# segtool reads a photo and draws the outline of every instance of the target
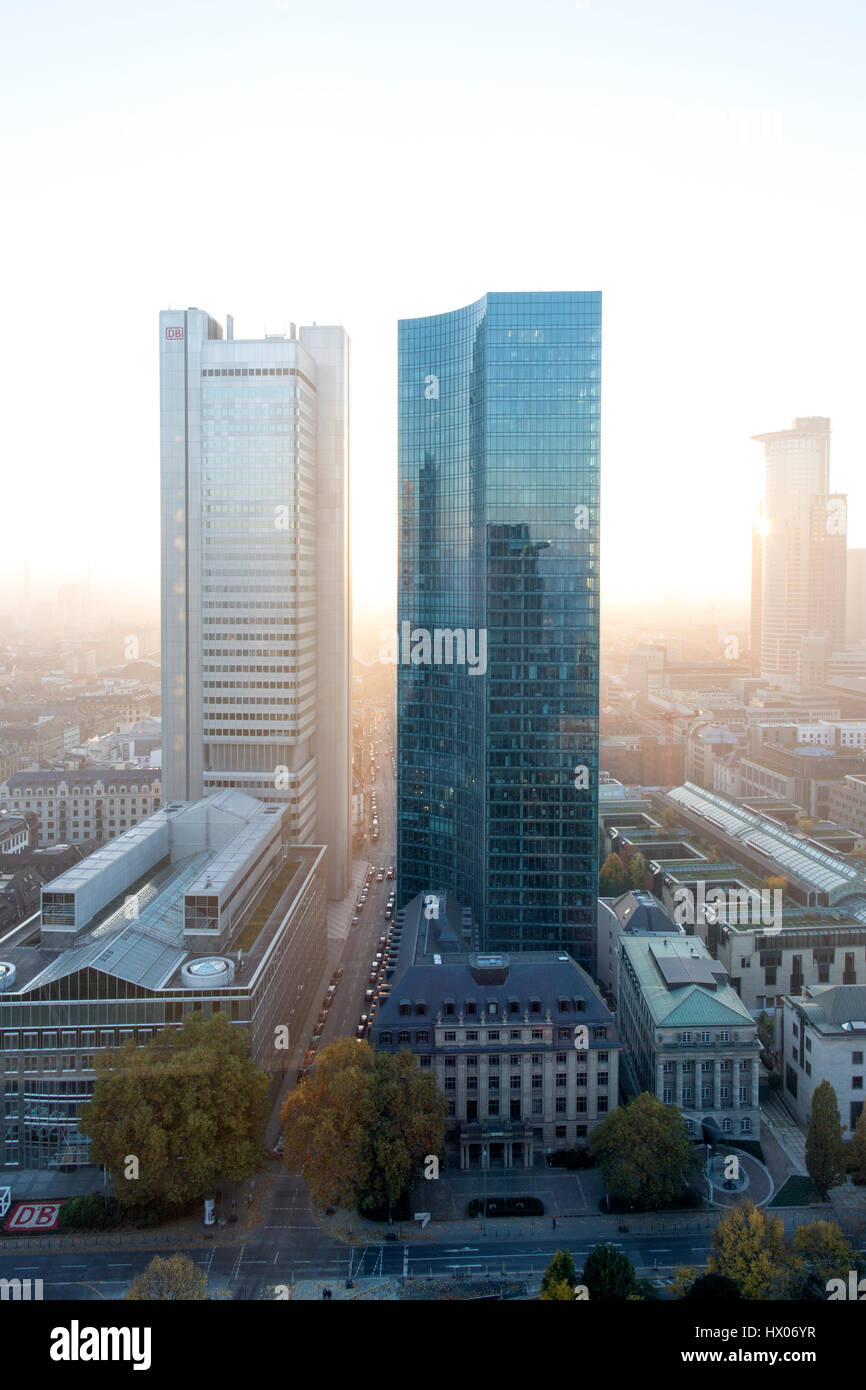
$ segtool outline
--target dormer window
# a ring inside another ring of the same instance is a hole
[[[475,1015],[477,1012],[477,1005],[475,1000],[467,1000],[465,1006],[465,1011],[466,1015]]]
[[[541,1002],[536,998],[530,1000],[530,1012],[533,1014],[541,1014]]]
[[[559,1011],[562,1013],[568,1013],[571,1009],[570,1001],[566,998],[560,998],[558,1002]]]

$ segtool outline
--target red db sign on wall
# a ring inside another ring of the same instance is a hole
[[[6,1223],[6,1230],[13,1231],[43,1232],[53,1229],[57,1222],[60,1207],[62,1202],[22,1202],[17,1204]]]
[[[183,327],[166,327],[165,332],[165,339],[168,341],[181,341],[184,337],[184,331]]]

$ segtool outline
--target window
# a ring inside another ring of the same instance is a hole
[[[521,1090],[522,1080],[520,1073],[515,1073],[510,1076],[510,1086],[511,1090]]]
[[[608,1096],[598,1096],[597,1101],[597,1112],[600,1114],[608,1111]],[[577,1109],[581,1109],[580,1102],[577,1103]],[[585,1101],[584,1103],[584,1109],[585,1107]]]
[[[489,1030],[487,1036],[488,1042],[498,1042],[500,1038],[500,1034],[499,1030]]]
[[[558,1072],[556,1075],[556,1080],[555,1084],[557,1089],[565,1089],[567,1085],[567,1074],[564,1072]]]
[[[598,1026],[594,1028],[594,1040],[607,1040],[607,1026]]]
[[[467,1030],[465,1037],[467,1042],[477,1043],[479,1038],[478,1030]]]
[[[543,1029],[531,1029],[531,1040],[536,1041],[543,1041],[544,1037]]]
[[[445,1069],[456,1069],[456,1056],[447,1056],[445,1059]]]
[[[567,1125],[557,1125],[555,1128],[555,1137],[563,1140],[567,1138]]]
[[[416,1033],[416,1043],[427,1043],[429,1040],[429,1034],[428,1030],[418,1030]]]
[[[559,1027],[557,1034],[558,1038],[563,1041],[571,1038],[571,1030],[567,1027]]]
[[[555,1112],[559,1114],[566,1114],[566,1097],[562,1096],[555,1097]]]
[[[398,1033],[398,1044],[407,1044],[411,1043],[411,1032],[408,1030],[400,1030]]]
[[[456,1091],[456,1076],[445,1076],[444,1087],[446,1092],[452,1092]]]
[[[444,1035],[444,1042],[456,1042],[456,1030],[445,1030]]]

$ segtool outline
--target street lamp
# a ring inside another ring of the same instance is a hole
[[[482,1182],[483,1187],[482,1206],[482,1234],[486,1233],[487,1201],[487,1168],[488,1150],[486,1144],[482,1144],[481,1149],[482,1171],[483,1175]]]

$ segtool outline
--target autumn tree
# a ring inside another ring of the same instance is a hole
[[[647,869],[647,861],[644,855],[639,851],[630,857],[628,868],[628,876],[629,886],[634,890],[642,889]]]
[[[590,1301],[626,1301],[638,1294],[638,1283],[633,1265],[628,1257],[609,1242],[596,1244],[588,1254],[583,1270],[581,1282],[588,1288]]]
[[[566,1249],[559,1249],[554,1254],[542,1277],[540,1297],[544,1299],[560,1298],[562,1294],[556,1294],[552,1291],[558,1286],[565,1285],[570,1291],[570,1297],[574,1299],[574,1288],[577,1282],[577,1272],[570,1250]]]
[[[838,1224],[832,1221],[817,1220],[798,1227],[794,1234],[792,1243],[794,1252],[803,1260],[807,1274],[814,1273],[822,1283],[832,1278],[846,1278],[848,1272],[853,1266],[854,1255]]]
[[[748,1199],[726,1211],[713,1231],[708,1260],[708,1273],[723,1275],[734,1282],[744,1299],[761,1300],[786,1297],[803,1265],[794,1257],[786,1239],[781,1219],[769,1216]]]
[[[207,1282],[205,1273],[188,1257],[180,1253],[167,1257],[155,1256],[143,1272],[135,1278],[124,1296],[126,1300],[139,1301],[202,1301],[206,1299]]]
[[[282,1110],[286,1165],[291,1172],[301,1171],[317,1205],[359,1209],[397,1200],[410,1186],[426,1156],[441,1156],[448,1103],[432,1075],[421,1073],[407,1049],[398,1053],[376,1052],[368,1043],[339,1038],[319,1054],[313,1079],[288,1094]]]
[[[822,1080],[813,1092],[809,1125],[806,1139],[805,1160],[807,1172],[822,1199],[826,1200],[831,1189],[845,1180],[846,1173],[842,1124],[835,1091],[830,1081]]]
[[[222,1181],[237,1182],[254,1175],[262,1166],[270,1079],[252,1062],[247,1035],[220,1013],[208,1018],[195,1013],[179,1026],[162,1029],[150,1043],[137,1047],[133,1041],[97,1055],[93,1098],[79,1109],[79,1128],[91,1141],[91,1162],[105,1165],[112,1178],[116,1199],[122,1206],[139,1207],[154,1204],[181,1205],[208,1194]]]
[[[605,860],[599,873],[599,894],[603,897],[611,897],[615,898],[627,891],[627,878],[625,868],[621,857],[615,852],[611,852]]]
[[[595,1129],[590,1141],[590,1152],[601,1168],[607,1191],[616,1202],[646,1209],[655,1209],[669,1205],[684,1192],[700,1161],[688,1134],[681,1112],[675,1108],[664,1104],[648,1092],[644,1092],[625,1105],[609,1113]]]

